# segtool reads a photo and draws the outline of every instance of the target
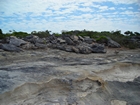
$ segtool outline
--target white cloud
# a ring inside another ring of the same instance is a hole
[[[101,12],[104,11],[108,10],[108,6],[100,6],[99,8]]]
[[[77,9],[83,12],[92,12],[93,10],[92,9],[88,7],[83,7],[85,8],[81,8]]]
[[[118,9],[125,10],[127,9],[123,7],[122,7]]]
[[[112,7],[108,9],[112,10],[116,10],[115,9],[114,7]]]
[[[9,0],[0,0],[1,10],[0,8],[0,13],[3,12],[5,17],[11,17],[8,22],[3,22],[7,19],[2,17],[1,13],[0,15],[0,19],[3,23],[4,24],[0,24],[0,27],[5,27],[5,31],[7,29],[9,30],[13,28],[16,30],[24,30],[29,32],[33,30],[45,30],[47,29],[56,32],[63,30],[79,29],[98,30],[96,31],[107,30],[114,30],[117,28],[122,29],[126,28],[130,29],[131,28],[135,30],[136,30],[139,25],[138,25],[127,23],[122,19],[126,19],[128,18],[117,17],[120,13],[121,17],[123,15],[130,16],[128,15],[134,16],[135,21],[138,21],[139,15],[140,12],[134,12],[130,10],[133,9],[133,7],[126,8],[130,9],[128,11],[127,9],[122,7],[118,9],[125,11],[119,13],[119,11],[117,11],[117,8],[108,6],[107,5],[103,5],[103,2],[109,1],[114,3],[117,4],[140,4],[140,0],[87,0],[13,0],[15,1]],[[28,16],[32,19],[30,20],[26,20],[26,17],[30,11],[32,13]],[[114,10],[114,12],[112,13],[103,13],[110,10]],[[17,19],[21,20],[23,21],[16,22]],[[134,23],[132,19],[128,20],[132,22],[130,23]],[[14,13],[18,15],[13,15]],[[97,2],[99,3],[94,3]],[[81,12],[76,12],[79,11]]]
[[[132,7],[128,7],[128,9],[135,9]]]

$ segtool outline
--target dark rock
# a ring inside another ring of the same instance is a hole
[[[57,44],[52,47],[55,48],[62,50],[65,50],[65,47],[68,45],[63,44],[59,45],[61,44]]]
[[[67,44],[70,45],[75,45],[73,41],[72,41],[70,37],[66,37],[63,39],[65,39]]]
[[[1,44],[0,47],[0,49],[2,49],[6,51],[15,52],[23,51],[22,50],[22,49],[14,45],[10,44]]]
[[[84,54],[88,54],[92,52],[90,45],[85,43],[82,43],[78,45],[77,48],[78,48],[80,53]]]
[[[48,43],[57,44],[57,37],[56,37],[53,35],[49,35],[46,39],[47,44]]]
[[[38,48],[43,49],[47,48],[47,45],[45,44],[35,43],[35,46]]]
[[[61,50],[69,52],[73,52],[72,46],[63,44],[64,45],[57,45],[56,49],[57,48]]]
[[[84,41],[84,38],[82,36],[78,36],[79,38],[79,40]]]
[[[72,46],[68,46],[64,47],[65,49],[64,50],[68,52],[73,52]]]
[[[27,43],[27,42],[21,39],[19,39],[14,36],[10,36],[9,40],[9,44],[12,44],[18,47]]]
[[[95,44],[93,45],[92,45],[91,49],[93,53],[106,53],[104,45],[99,44]]]
[[[36,40],[36,43],[45,44],[47,43],[45,38],[40,38]]]
[[[112,38],[107,37],[108,41],[108,47],[116,48],[120,48],[122,46],[120,44],[111,39]]]
[[[26,36],[24,39],[24,40],[35,44],[39,39],[39,37],[34,35],[29,35],[31,36]]]
[[[96,41],[94,39],[89,37],[85,37],[84,40],[86,43],[91,44]]]

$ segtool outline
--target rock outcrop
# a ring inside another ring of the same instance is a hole
[[[14,36],[10,36],[9,39],[9,44],[10,44],[14,45],[18,47],[27,43],[27,42]]]
[[[6,51],[14,52],[18,52],[22,51],[22,49],[12,44],[1,44],[0,47],[0,49],[2,49]]]
[[[108,52],[105,54],[89,54],[85,55],[81,54],[67,52],[55,49],[51,49],[47,50],[46,49],[42,50],[29,50],[22,52],[18,53],[0,52],[0,105],[95,105],[139,105],[140,103],[139,96],[140,98],[140,57],[139,50],[128,50],[124,49],[119,56],[114,55],[112,49],[108,49]]]
[[[9,46],[11,45],[13,49],[13,46],[19,47],[27,50],[28,49],[44,49],[49,47],[50,48],[54,48],[62,50],[69,52],[82,53],[82,54],[97,53],[105,53],[106,51],[104,45],[99,44],[95,42],[95,40],[89,37],[85,37],[73,35],[64,35],[57,37],[53,35],[51,35],[46,38],[38,38],[40,37],[33,35],[31,35],[24,38],[25,39],[20,39],[13,36],[6,39],[7,44],[9,44]],[[7,51],[11,51],[10,50],[9,48],[9,50],[3,47],[0,48]],[[11,50],[12,52],[14,49]],[[14,50],[17,51],[17,49]],[[6,46],[8,47],[7,45]]]
[[[107,37],[108,41],[108,47],[116,48],[120,48],[122,46],[120,44],[113,40],[109,37]]]

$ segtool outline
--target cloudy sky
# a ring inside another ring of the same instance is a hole
[[[7,32],[10,30],[23,31],[30,32],[35,30],[38,31],[42,31],[49,30],[53,32],[57,32],[59,33],[63,30],[84,30],[82,29],[97,31],[109,31],[122,30],[122,32],[127,31],[127,30],[140,32],[140,0],[0,0],[0,29],[4,30],[3,31],[3,32]]]

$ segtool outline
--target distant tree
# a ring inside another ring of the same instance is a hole
[[[0,31],[1,36],[3,33],[1,28]]]
[[[135,32],[133,33],[137,36],[140,36],[140,33],[139,32]]]
[[[134,35],[132,31],[128,31],[124,32],[125,35],[130,36]]]
[[[116,35],[121,35],[121,30],[116,30],[118,31],[114,31],[113,34]]]

